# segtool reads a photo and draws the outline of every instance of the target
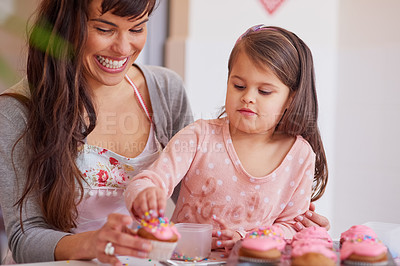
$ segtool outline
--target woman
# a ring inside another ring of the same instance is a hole
[[[3,212],[10,249],[16,262],[29,262],[95,258],[105,263],[116,264],[120,263],[114,254],[145,257],[151,248],[148,242],[140,240],[129,233],[132,221],[124,207],[122,194],[128,179],[153,162],[161,149],[175,133],[193,120],[181,79],[174,73],[164,68],[143,66],[134,63],[145,43],[147,30],[146,25],[155,5],[155,0],[41,0],[37,18],[30,36],[27,69],[27,78],[8,90],[0,99],[0,161],[0,202]]]
[[[151,246],[126,232],[132,221],[125,210],[122,194],[127,179],[150,164],[157,157],[160,150],[177,131],[193,120],[181,79],[174,73],[163,68],[141,66],[133,64],[143,48],[146,40],[146,24],[155,4],[155,0],[96,0],[88,1],[44,0],[40,3],[38,16],[30,37],[26,79],[7,91],[12,97],[1,97],[1,155],[3,163],[1,167],[1,201],[10,244],[14,259],[18,262],[25,262],[97,258],[101,261],[114,264],[118,262],[114,254],[145,257]],[[112,242],[113,251],[105,248],[108,242]]]

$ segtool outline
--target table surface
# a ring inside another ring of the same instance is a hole
[[[240,241],[234,246],[228,258],[223,252],[212,252],[208,260],[203,261],[199,262],[187,262],[183,261],[171,260],[161,262],[147,259],[141,259],[133,257],[121,256],[118,257],[124,266],[177,266],[182,265],[205,266],[223,265],[230,266],[240,266],[261,265],[247,262],[240,262],[238,255],[238,250],[240,247]],[[81,261],[72,260],[68,261],[46,262],[38,263],[18,264],[25,266],[48,266],[52,265],[59,266],[90,266],[97,265],[104,266],[110,264],[103,264],[96,260],[88,261]],[[387,266],[400,266],[400,260],[393,260],[393,259],[389,252],[389,258]],[[280,263],[280,265],[285,266],[289,266],[290,264],[289,260],[285,260]],[[342,265],[338,261],[337,266]]]
[[[189,262],[173,260],[162,262],[146,259],[141,259],[133,257],[123,256],[118,257],[124,266],[165,266],[184,265],[207,266],[225,265],[227,258],[222,252],[212,252],[209,259],[199,262]],[[104,264],[96,260],[88,261],[67,260],[69,261],[45,262],[37,263],[17,264],[23,266],[58,266],[88,266],[99,265],[104,266],[110,264]]]

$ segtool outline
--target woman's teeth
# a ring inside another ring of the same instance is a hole
[[[127,58],[126,58],[122,60],[112,60],[108,58],[104,58],[104,57],[98,55],[97,58],[97,59],[101,65],[102,64],[105,67],[112,69],[117,69],[123,66],[123,65],[127,60]]]

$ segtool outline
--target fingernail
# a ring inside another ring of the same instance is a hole
[[[312,218],[312,212],[308,211],[306,212],[306,216],[310,218],[311,216]]]
[[[302,224],[300,222],[296,222],[295,226],[298,230],[302,230],[304,228]]]
[[[216,219],[216,215],[214,213],[212,216],[213,219]]]
[[[131,224],[133,221],[131,217],[128,216],[124,216],[126,217],[123,217],[123,223],[127,224]]]
[[[142,246],[143,249],[147,250],[151,250],[152,249],[152,245],[150,244],[144,243]]]
[[[299,221],[303,221],[304,217],[303,219],[303,216],[300,215],[296,217]]]
[[[149,212],[151,216],[152,217],[156,218],[157,216],[157,212],[153,210],[150,210]]]
[[[222,242],[221,244],[221,241],[217,241],[216,244],[217,246],[221,246]]]
[[[159,210],[159,214],[162,218],[164,215],[164,210],[162,209]]]
[[[222,231],[217,231],[217,236],[220,237],[222,233],[220,232]]]
[[[139,251],[137,252],[137,256],[143,258],[147,258],[148,257],[148,253]]]

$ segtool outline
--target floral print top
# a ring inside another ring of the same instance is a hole
[[[83,184],[85,189],[83,200],[78,204],[78,212],[77,227],[72,231],[75,233],[98,229],[106,222],[108,214],[115,213],[130,214],[126,207],[123,195],[128,182],[131,179],[141,171],[148,168],[158,157],[162,149],[161,145],[156,137],[154,125],[151,124],[149,135],[146,145],[141,154],[134,158],[128,158],[109,150],[94,145],[84,144],[82,150],[78,153],[77,165],[84,177],[86,183]],[[136,96],[151,122],[151,120],[143,101],[136,88],[134,87]]]

